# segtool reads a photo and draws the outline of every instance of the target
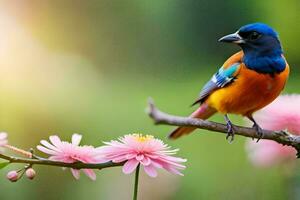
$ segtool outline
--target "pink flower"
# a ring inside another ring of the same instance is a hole
[[[292,95],[283,95],[279,96],[276,100],[269,105],[264,108],[260,111],[255,114],[254,117],[260,126],[265,129],[274,130],[282,130],[286,129],[287,130],[291,133],[296,135],[300,135],[300,95],[294,94]]]
[[[280,96],[272,103],[254,115],[257,122],[262,128],[270,130],[287,130],[291,133],[296,135],[300,135],[300,95],[284,95]],[[248,151],[249,157],[252,163],[256,166],[265,167],[269,167],[273,165],[287,163],[291,163],[289,161],[296,161],[296,150],[292,147],[288,146],[284,146],[273,141],[267,140],[262,140],[257,143],[251,139],[246,142],[246,150]]]
[[[79,146],[82,136],[78,134],[72,134],[72,143],[67,142],[65,141],[61,141],[59,137],[55,135],[49,137],[51,143],[45,140],[41,140],[41,145],[37,145],[37,149],[45,153],[50,155],[49,159],[54,161],[58,161],[68,163],[82,162],[83,163],[95,163],[93,164],[104,162],[99,156],[97,149],[92,146]],[[83,169],[83,171],[87,176],[93,180],[96,180],[96,175],[92,169]],[[78,180],[80,176],[80,170],[76,169],[71,169],[73,176]]]
[[[7,143],[7,133],[3,132],[0,132],[0,147],[2,147],[6,145]]]
[[[269,140],[260,140],[257,144],[255,140],[253,142],[251,139],[246,142],[246,149],[248,153],[249,158],[253,165],[259,167],[272,167],[270,166],[281,164],[288,163],[291,161],[295,161],[296,159],[296,150],[292,147],[288,146],[284,146],[276,142]]]
[[[172,156],[179,150],[177,149],[171,150],[169,146],[163,143],[163,141],[156,139],[152,136],[149,135],[143,136],[140,134],[130,134],[120,138],[119,137],[119,141],[114,140],[109,142],[104,142],[105,146],[99,147],[99,151],[104,157],[107,161],[111,161],[115,163],[125,162],[123,167],[123,171],[125,174],[129,174],[133,172],[139,164],[142,165],[145,171],[148,175],[152,177],[156,177],[157,173],[156,168],[162,168],[172,173],[176,174],[183,175],[179,170],[185,169],[185,166],[179,163],[186,162],[186,159],[184,159]]]

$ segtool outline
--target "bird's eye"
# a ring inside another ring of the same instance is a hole
[[[258,32],[254,31],[253,33],[252,31],[250,35],[249,33],[248,39],[251,40],[255,40],[259,38],[261,36]]]

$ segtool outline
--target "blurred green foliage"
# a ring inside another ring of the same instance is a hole
[[[136,0],[58,1],[26,1],[15,3],[6,1],[1,4],[0,9],[3,14],[0,23],[4,29],[0,33],[1,97],[0,101],[1,115],[0,125],[2,131],[8,131],[10,142],[25,148],[35,147],[41,139],[46,139],[49,135],[58,134],[63,138],[69,140],[73,132],[84,134],[82,143],[96,145],[127,133],[138,132],[153,134],[162,139],[173,128],[162,126],[155,126],[145,113],[147,97],[152,96],[159,107],[174,114],[187,115],[194,110],[188,106],[193,102],[202,86],[223,62],[229,56],[239,49],[235,46],[220,44],[216,40],[223,35],[233,32],[242,25],[257,21],[268,23],[279,32],[292,71],[290,80],[284,92],[299,93],[299,69],[300,63],[298,43],[300,31],[300,5],[298,0],[237,1],[173,0],[158,1]],[[140,199],[152,199],[153,193],[158,193],[157,199],[187,200],[198,199],[288,199],[288,185],[281,168],[265,169],[256,169],[248,162],[244,147],[244,138],[237,137],[232,146],[226,142],[224,136],[202,130],[198,130],[195,134],[177,141],[167,141],[173,146],[181,149],[180,156],[188,159],[188,167],[184,177],[170,177],[161,172],[155,180],[143,175],[141,182],[152,183],[141,186]],[[0,179],[1,188],[0,199],[127,199],[131,198],[133,176],[124,176],[118,168],[99,171],[97,181],[93,182],[84,177],[78,182],[72,178],[69,171],[63,172],[58,168],[37,167],[37,178],[33,181],[22,179],[13,185],[4,179]],[[236,123],[244,123],[240,117],[232,116]],[[217,115],[212,120],[222,121],[222,117]],[[162,184],[159,191],[152,187]],[[3,178],[8,168],[0,172]]]

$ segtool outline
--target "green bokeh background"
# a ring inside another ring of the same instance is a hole
[[[181,149],[179,155],[188,159],[184,177],[178,177],[162,172],[154,179],[141,174],[140,199],[186,200],[205,199],[259,199],[270,200],[290,198],[290,184],[283,169],[279,167],[268,169],[257,169],[248,161],[244,146],[245,138],[238,137],[230,146],[220,134],[199,130],[190,136],[174,141],[166,141],[165,137],[172,128],[164,126],[155,126],[145,113],[147,98],[151,95],[159,107],[168,112],[180,115],[187,115],[193,111],[189,106],[197,96],[202,86],[222,64],[226,58],[238,50],[237,46],[220,44],[216,40],[226,34],[233,32],[244,24],[259,21],[269,24],[279,32],[286,56],[291,67],[291,76],[284,93],[299,93],[300,64],[299,47],[300,23],[300,4],[298,0],[231,1],[203,0],[127,0],[55,1],[46,0],[42,1],[1,1],[0,8],[0,95],[0,129],[9,133],[9,142],[26,149],[36,146],[40,140],[56,133],[68,141],[73,133],[83,133],[83,144],[100,145],[102,141],[111,140],[128,133],[137,132],[152,134],[163,139],[172,146]],[[85,199],[125,200],[131,199],[133,180],[133,175],[124,175],[119,168],[99,171],[96,182],[91,181],[83,175],[79,181],[74,180],[69,171],[63,171],[58,168],[36,166],[37,176],[34,181],[23,179],[13,184],[4,179],[7,170],[22,167],[14,165],[0,171],[0,199],[39,199],[50,200],[70,199],[74,200]],[[240,116],[231,116],[235,123],[240,124],[244,122]],[[222,121],[222,116],[216,115],[211,120]]]

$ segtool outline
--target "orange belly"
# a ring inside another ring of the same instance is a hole
[[[272,75],[266,74],[261,74],[249,69],[243,64],[242,65],[236,80],[228,86],[221,89],[219,89],[214,92],[207,98],[206,103],[210,106],[214,108],[219,112],[224,114],[229,113],[240,114],[246,116],[248,116],[272,102],[280,93],[284,87],[289,73],[289,68],[288,64],[286,68],[287,69],[279,74]]]

